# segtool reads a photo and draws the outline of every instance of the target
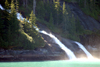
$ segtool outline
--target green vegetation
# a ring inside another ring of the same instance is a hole
[[[100,4],[99,6],[100,0],[63,0],[67,2],[72,2],[76,1],[76,3],[78,3],[83,12],[88,15],[96,19],[97,20],[99,20],[99,17],[97,16],[100,16]]]
[[[36,26],[35,21],[36,23],[36,18],[34,14],[32,13],[34,12],[31,12],[29,20],[30,20],[30,23],[28,23],[25,19],[24,21],[18,20],[17,19],[16,14],[18,10],[14,9],[18,7],[18,6],[15,5],[15,1],[13,0],[11,0],[11,11],[9,14],[5,9],[4,11],[0,9],[0,22],[1,20],[0,25],[0,48],[9,49],[20,49],[18,50],[27,49],[34,49],[38,47],[43,47],[45,43],[44,43],[43,39],[39,33],[33,28],[33,25]],[[6,0],[5,5],[5,6],[8,10],[9,4],[7,0]]]
[[[49,1],[44,3],[44,5],[43,2],[42,3],[43,5],[42,5],[42,9],[40,7],[40,9],[38,9],[37,10],[37,17],[41,19],[38,19],[38,21],[46,25],[49,29],[55,33],[57,33],[66,38],[68,38],[74,40],[80,41],[79,36],[82,35],[83,31],[84,31],[79,21],[77,20],[79,19],[75,20],[74,15],[73,16],[68,5],[67,4],[67,8],[65,7],[65,3],[63,3],[63,7],[60,6],[60,4],[59,0],[56,0],[58,1],[54,1],[51,5],[51,3],[49,3]],[[42,17],[39,13],[38,15],[38,11],[40,11],[40,10],[41,9],[42,11],[40,12],[43,12],[42,15],[43,13]],[[40,4],[37,4],[39,7],[41,3],[38,3]],[[47,6],[49,7],[46,7]],[[43,18],[40,18],[41,17]]]
[[[83,4],[82,5],[83,1],[81,0],[79,3],[79,5],[83,11],[85,14],[86,12],[86,14],[91,16],[97,20],[100,19],[98,17],[100,13],[100,9],[98,3],[99,5],[100,1],[90,0],[85,0],[87,1]]]

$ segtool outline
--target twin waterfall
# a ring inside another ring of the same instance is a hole
[[[58,44],[61,49],[65,51],[69,58],[70,59],[76,59],[76,57],[74,53],[68,48],[58,39],[57,40],[57,36],[56,38],[53,34],[50,34],[45,31],[40,31],[37,27],[33,26],[38,32],[43,34],[47,35],[53,39],[56,44]],[[88,58],[93,58],[93,57],[86,49],[83,45],[78,42],[74,41],[79,47],[81,49],[84,51]],[[21,20],[19,19],[23,20],[24,19],[20,13],[17,13],[17,19],[18,19]],[[1,5],[0,4],[0,9],[5,10]],[[29,22],[28,19],[27,21]],[[25,18],[25,20],[26,20],[26,19]]]
[[[49,36],[53,39],[55,43],[59,45],[61,49],[65,51],[69,58],[70,59],[76,59],[76,57],[73,52],[69,49],[58,39],[56,38],[58,37],[56,37],[50,33],[50,34],[45,31],[39,31],[39,32]],[[88,58],[90,58],[90,59],[94,57],[86,50],[86,48],[80,43],[75,41],[75,42],[79,47],[80,48],[84,51]]]

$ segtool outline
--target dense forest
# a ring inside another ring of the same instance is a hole
[[[68,38],[74,40],[80,41],[80,36],[83,36],[88,34],[92,34],[93,32],[94,31],[86,30],[85,30],[78,19],[79,18],[75,18],[73,14],[72,14],[70,10],[71,10],[67,4],[67,8],[66,5],[66,3],[77,3],[82,11],[87,15],[88,15],[94,18],[98,21],[99,21],[100,11],[100,0],[0,0],[0,4],[5,8],[5,10],[1,10],[0,8],[0,41],[0,48],[9,49],[34,49],[38,47],[42,47],[46,45],[45,44],[42,37],[41,36],[34,28],[33,25],[36,26],[37,22],[39,22],[47,26],[51,31],[60,35],[63,37]],[[30,23],[29,23],[25,20],[18,20],[16,16],[17,11],[18,12],[21,13],[26,19],[30,21]],[[8,9],[11,9],[11,13],[7,12]]]
[[[20,20],[17,19],[16,14],[18,11],[19,10],[17,10],[19,6],[18,5],[17,1],[12,0],[11,3],[11,5],[7,0],[3,3],[5,3],[4,8],[5,6],[5,10],[1,10],[0,8],[0,22],[1,20],[0,25],[0,48],[9,49],[35,49],[36,47],[40,47],[44,46],[44,42],[42,38],[33,27],[33,25],[37,25],[35,24],[36,20],[35,22],[36,18],[34,14],[33,15],[33,10],[31,13],[29,17],[29,19],[30,23],[27,22],[29,21],[23,20],[23,22],[20,18]],[[6,11],[9,9],[11,9],[11,12],[9,13]],[[39,43],[40,41],[41,43],[41,44]]]

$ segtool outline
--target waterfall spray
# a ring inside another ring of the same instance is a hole
[[[80,43],[75,41],[76,44],[86,53],[87,57],[91,59],[92,58],[94,57],[86,50],[86,48]]]

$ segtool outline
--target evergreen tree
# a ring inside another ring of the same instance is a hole
[[[53,0],[53,3],[55,3],[55,0]]]
[[[18,12],[18,10],[19,6],[17,5],[19,5],[17,0],[16,1],[16,12]]]
[[[64,14],[66,9],[65,2],[63,2],[63,14]]]
[[[11,3],[11,14],[15,16],[16,14],[15,6],[14,1],[15,0],[12,0]]]
[[[69,23],[69,19],[66,11],[64,14],[63,12],[63,16],[62,27],[64,31],[67,31],[68,24],[66,23]]]
[[[50,9],[51,11],[50,15],[52,12],[53,22],[54,20],[53,24],[56,24],[57,18],[57,10],[55,8],[55,4],[53,3],[50,7],[52,8]]]
[[[9,15],[9,27],[13,33],[16,32],[18,32],[19,26],[19,22],[16,17],[16,11],[14,1],[12,0],[11,5],[11,13]]]
[[[5,3],[5,9],[9,9],[9,5],[8,0],[6,0]]]
[[[4,20],[2,20],[2,14],[0,9],[0,35],[1,37],[4,32],[4,29],[5,25],[4,24]]]
[[[37,10],[36,15],[36,16],[41,19],[44,19],[46,11],[45,8],[47,6],[43,6],[46,5],[42,2],[44,1],[38,1],[37,4],[36,12]],[[40,8],[40,6],[41,6],[41,7]]]
[[[76,31],[78,35],[79,33],[79,35],[83,33],[84,31],[84,29],[80,22],[78,18],[77,18],[76,22],[75,26],[76,24]]]
[[[28,21],[24,19],[23,21],[24,23],[24,27],[23,25],[24,32],[28,33],[30,28],[31,28],[30,23],[26,22]],[[31,23],[31,25],[32,25],[32,24]]]
[[[49,22],[50,16],[51,10],[52,12],[51,8],[52,6],[49,2],[48,0],[47,3],[44,4],[45,10],[45,19],[48,23]]]
[[[75,33],[76,30],[75,25],[75,19],[70,10],[69,6],[67,4],[67,9],[63,9],[66,11],[63,13],[63,18],[62,27],[64,31],[67,31],[71,34]]]
[[[32,25],[32,29],[34,25],[35,26],[36,26],[35,22],[36,24],[36,18],[34,13],[33,12],[32,10],[30,16],[29,20]]]
[[[70,23],[70,31],[69,32],[73,35],[77,34],[76,33],[76,28],[75,23],[76,25],[75,20],[73,13],[71,16]],[[70,17],[69,16],[69,18],[70,18]]]
[[[60,8],[60,4],[59,0],[57,0],[55,3],[55,8],[58,12]]]
[[[59,0],[57,0],[55,3],[56,15],[56,19],[55,17],[56,21],[56,22],[57,27],[60,23],[61,16],[60,12],[61,12],[60,8],[60,4]]]
[[[49,23],[53,23],[54,21],[53,22],[52,12],[50,15]]]

